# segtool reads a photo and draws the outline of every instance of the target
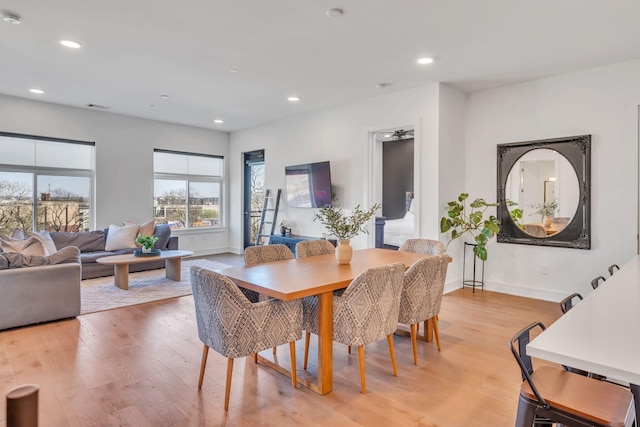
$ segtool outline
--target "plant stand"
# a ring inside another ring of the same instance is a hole
[[[472,287],[474,293],[475,293],[476,286],[483,290],[484,284],[484,261],[482,261],[482,269],[481,280],[476,280],[476,262],[477,258],[472,250],[473,264],[473,277],[470,279],[465,279],[466,275],[466,254],[468,246],[474,247],[478,245],[476,244],[464,242],[463,261],[463,288],[466,286]]]

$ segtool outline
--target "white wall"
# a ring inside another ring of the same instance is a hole
[[[488,289],[558,301],[571,292],[586,294],[591,291],[590,280],[599,275],[606,275],[606,269],[611,263],[623,264],[636,254],[636,244],[638,201],[638,106],[640,102],[640,60],[623,63],[476,93],[470,96],[467,108],[466,137],[466,188],[473,195],[480,195],[488,199],[496,196],[496,144],[584,134],[592,134],[592,224],[592,250],[585,250],[539,247],[492,242],[488,245],[489,259],[486,264]],[[542,265],[547,266],[548,274],[541,274]]]
[[[240,252],[242,247],[242,205],[241,192],[235,190],[242,188],[242,152],[265,148],[266,188],[284,188],[284,168],[288,165],[329,160],[331,164],[332,181],[341,205],[347,208],[360,204],[368,207],[378,200],[374,200],[374,186],[370,181],[375,174],[369,165],[375,164],[373,157],[374,148],[369,136],[370,132],[402,126],[413,126],[416,132],[416,168],[420,174],[420,181],[417,186],[421,201],[419,212],[422,237],[439,238],[437,228],[441,210],[439,180],[439,150],[438,145],[440,85],[432,85],[387,95],[359,102],[289,118],[231,134],[230,154],[231,168],[230,184],[232,189],[231,202],[231,246]],[[295,209],[283,206],[278,219],[285,218],[291,222],[294,234],[320,236],[324,229],[322,225],[311,220],[315,210],[299,208]],[[360,248],[373,245],[373,227],[371,227],[371,238],[360,236],[354,240],[353,247]],[[449,95],[452,112],[459,109],[463,95],[451,90]],[[445,174],[462,174],[464,162],[448,167]],[[463,139],[452,130],[451,139],[457,141],[462,148]]]
[[[227,133],[148,120],[132,118],[118,115],[0,95],[0,130],[7,132],[96,142],[96,185],[95,194],[96,228],[104,228],[111,224],[120,224],[124,218],[143,222],[153,216],[153,148],[222,155],[228,160],[229,150],[229,137]],[[187,231],[173,233],[180,236],[180,248],[200,253],[225,252],[228,248],[228,232],[224,230],[219,232]],[[228,182],[225,189],[225,198],[228,193]]]

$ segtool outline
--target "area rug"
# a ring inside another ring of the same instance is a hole
[[[194,265],[213,270],[231,267],[230,265],[205,259],[181,261],[181,281],[178,282],[165,278],[165,269],[154,270],[129,274],[129,290],[123,290],[114,286],[114,276],[83,280],[81,286],[81,314],[85,314],[171,298],[192,294],[190,279],[190,267]]]

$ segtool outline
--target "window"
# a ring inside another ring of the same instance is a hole
[[[172,229],[179,229],[209,227],[219,227],[223,225],[221,196],[222,192],[224,159],[220,156],[177,152],[162,150],[154,150],[154,216],[156,223],[162,223],[169,224]]]
[[[0,133],[0,222],[0,233],[9,233],[17,227],[25,231],[88,231],[92,225],[92,202],[94,171],[94,143],[54,139],[4,133]]]

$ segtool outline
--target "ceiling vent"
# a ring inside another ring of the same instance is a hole
[[[102,105],[91,103],[90,103],[86,105],[87,107],[97,109],[104,110],[108,110],[110,107]]]

